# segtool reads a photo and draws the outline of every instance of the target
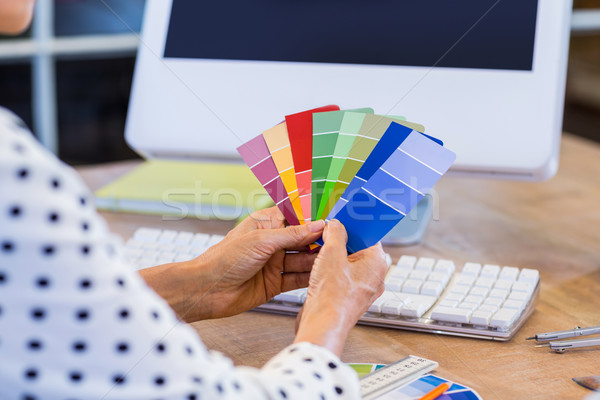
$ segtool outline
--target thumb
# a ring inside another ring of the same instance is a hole
[[[344,226],[337,220],[333,219],[328,222],[325,228],[323,236],[324,245],[321,251],[336,257],[347,257],[347,252],[346,248],[347,240],[347,233]]]
[[[320,237],[325,226],[324,220],[318,220],[306,224],[289,226],[286,228],[260,230],[258,239],[265,244],[268,244],[274,247],[274,250],[278,250],[301,247],[310,244]]]

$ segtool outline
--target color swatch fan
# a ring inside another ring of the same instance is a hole
[[[422,125],[406,121],[405,117],[375,115],[371,109],[340,110],[338,106],[326,106],[286,116],[285,121],[269,129],[238,148],[240,154],[291,225],[301,224],[320,219],[337,219],[345,226],[348,233],[348,251],[352,253],[376,244],[427,194],[455,160],[455,154],[444,147],[440,140],[424,134]]]

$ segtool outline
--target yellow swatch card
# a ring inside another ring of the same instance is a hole
[[[293,160],[287,129],[286,123],[283,122],[267,130],[262,133],[273,160],[286,190],[300,224],[304,224],[304,220],[302,210],[300,196],[299,196]]]

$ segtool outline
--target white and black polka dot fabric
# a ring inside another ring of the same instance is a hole
[[[20,120],[6,110],[0,109],[0,399],[124,399],[322,399],[359,398],[358,382],[355,373],[326,349],[307,343],[293,345],[284,350],[261,369],[234,367],[230,360],[218,353],[207,351],[193,329],[178,320],[167,304],[149,288],[131,267],[122,261],[119,242],[109,234],[106,224],[94,209],[91,195],[75,172],[41,148]]]

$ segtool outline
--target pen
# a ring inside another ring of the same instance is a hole
[[[439,397],[451,387],[451,383],[449,382],[444,382],[420,398],[419,400],[433,400]]]
[[[536,345],[536,347],[548,347],[556,352],[561,353],[568,349],[573,348],[585,347],[596,346],[600,346],[600,338],[583,338],[585,339],[580,339],[557,341],[552,341],[542,344]]]
[[[530,340],[534,339],[537,341],[547,341],[568,338],[598,334],[600,334],[600,325],[595,327],[591,327],[585,328],[575,327],[575,329],[569,330],[551,332],[536,334],[535,336],[527,338],[526,340]]]

